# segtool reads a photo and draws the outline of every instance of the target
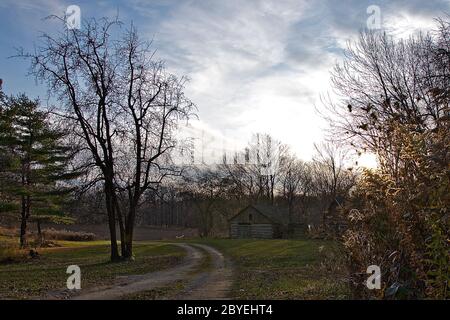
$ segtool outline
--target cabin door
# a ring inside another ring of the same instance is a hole
[[[251,225],[249,224],[239,224],[238,227],[238,238],[251,238]]]

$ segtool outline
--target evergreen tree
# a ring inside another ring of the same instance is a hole
[[[14,204],[8,201],[8,197],[6,193],[2,192],[4,188],[2,183],[0,186],[0,213],[1,213],[13,210],[16,206]],[[0,173],[3,173],[9,165],[9,163],[11,160],[11,154],[8,149],[0,147]],[[3,91],[1,86],[3,82],[0,78],[0,117],[6,108],[7,104],[7,99]],[[6,129],[4,121],[0,121],[0,134],[4,133]]]
[[[0,113],[0,151],[4,156],[3,167],[0,173],[1,185],[0,193],[4,196],[0,206],[0,211],[18,215],[20,219],[20,247],[26,246],[26,235],[28,222],[33,221],[37,223],[39,239],[42,240],[41,223],[46,221],[68,223],[71,219],[64,214],[62,206],[71,189],[66,186],[66,181],[75,178],[77,174],[68,172],[67,165],[70,158],[70,148],[65,146],[62,142],[64,135],[60,130],[53,129],[50,124],[48,114],[39,110],[39,101],[32,101],[24,95],[12,97],[6,106]]]

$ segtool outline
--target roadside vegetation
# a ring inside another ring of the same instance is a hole
[[[450,22],[447,15],[445,20],[438,19],[433,32],[415,35],[406,40],[398,39],[385,33],[365,33],[347,47],[344,61],[335,67],[331,78],[335,91],[339,95],[341,103],[330,102],[327,106],[333,117],[329,119],[334,135],[350,143],[361,152],[370,152],[377,155],[379,165],[376,170],[367,170],[361,175],[342,212],[347,221],[347,227],[342,238],[348,258],[353,297],[360,299],[448,299],[450,295],[449,285],[450,281],[449,212],[450,196],[450,90]],[[365,283],[365,272],[370,265],[378,265],[382,271],[381,290],[367,290]]]

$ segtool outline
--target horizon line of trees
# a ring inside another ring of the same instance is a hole
[[[184,165],[181,176],[173,176],[165,180],[157,190],[149,190],[144,196],[143,202],[138,214],[138,223],[165,226],[175,225],[198,228],[200,237],[227,235],[227,219],[245,206],[251,204],[262,204],[270,206],[281,206],[287,209],[291,223],[302,223],[321,224],[324,219],[323,215],[337,198],[345,198],[355,184],[359,170],[348,167],[352,164],[344,147],[330,143],[316,144],[316,154],[311,161],[302,161],[291,152],[288,147],[267,134],[255,134],[244,149],[234,155],[233,159],[223,159],[222,164],[198,164]],[[73,214],[82,216],[86,223],[98,221],[98,217],[104,209],[98,202],[102,191],[97,189],[82,195]],[[97,216],[83,215],[84,211],[98,212]],[[78,209],[83,202],[88,208]],[[249,159],[260,159],[255,162]]]

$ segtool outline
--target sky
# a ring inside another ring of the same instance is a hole
[[[397,37],[407,37],[415,32],[431,30],[434,26],[434,19],[450,12],[450,0],[400,0],[396,1],[354,0],[182,0],[74,1],[52,0],[0,0],[0,78],[4,79],[3,89],[8,94],[26,93],[32,97],[46,98],[46,88],[27,75],[28,63],[11,57],[15,54],[15,48],[22,47],[26,50],[32,50],[41,32],[53,33],[58,25],[44,18],[53,14],[62,16],[70,4],[80,7],[81,18],[118,16],[126,24],[134,23],[143,39],[153,40],[157,58],[166,61],[167,69],[179,76],[187,76],[190,80],[186,87],[186,94],[198,107],[198,120],[192,120],[184,132],[196,139],[196,145],[212,159],[242,148],[255,132],[267,133],[287,144],[302,159],[309,160],[314,152],[313,144],[324,140],[327,124],[315,111],[320,108],[321,98],[331,92],[329,73],[332,67],[341,61],[348,41],[354,40],[369,23],[378,29],[385,30]]]

